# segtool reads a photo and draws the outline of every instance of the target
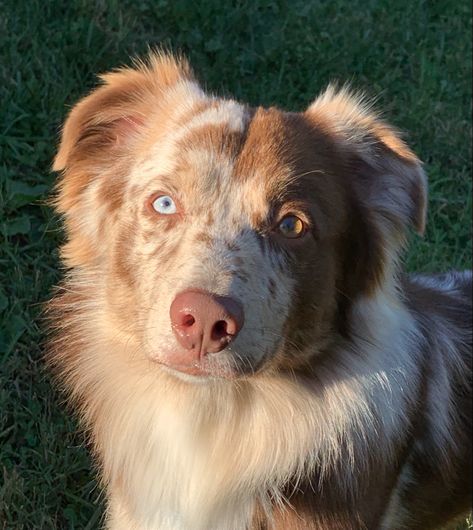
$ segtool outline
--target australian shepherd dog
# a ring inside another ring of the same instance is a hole
[[[398,264],[409,228],[424,232],[427,185],[421,163],[392,127],[382,121],[362,96],[330,85],[303,113],[251,106],[204,92],[184,58],[156,52],[145,61],[101,76],[101,84],[70,111],[53,168],[61,173],[54,205],[64,221],[67,238],[62,250],[66,278],[48,307],[53,329],[48,359],[89,435],[107,495],[107,529],[118,530],[429,530],[449,523],[468,511],[471,504],[471,273],[403,274]]]

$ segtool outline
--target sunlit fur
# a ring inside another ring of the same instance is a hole
[[[53,329],[48,359],[90,435],[108,497],[107,526],[113,530],[397,529],[428,530],[469,508],[464,497],[447,510],[415,501],[415,492],[431,479],[414,467],[420,462],[434,462],[443,481],[453,492],[464,466],[464,420],[456,392],[467,393],[465,344],[470,340],[471,328],[458,319],[450,321],[444,311],[424,315],[411,288],[438,292],[464,316],[467,302],[463,293],[471,277],[452,277],[449,293],[435,280],[403,277],[397,264],[409,224],[422,233],[425,224],[426,180],[419,161],[394,130],[376,116],[362,97],[330,87],[303,114],[256,108],[204,93],[185,60],[155,53],[148,61],[102,76],[102,84],[74,107],[65,124],[54,169],[61,172],[55,204],[64,219],[67,239],[61,253],[66,267],[65,279],[48,308]],[[203,377],[188,376],[174,369],[172,359],[181,348],[172,331],[169,308],[176,295],[186,289],[198,289],[239,299],[245,311],[245,323],[238,337],[222,352],[207,355],[202,362]],[[308,232],[301,240],[287,241],[274,229],[281,216],[296,211],[308,225]],[[172,196],[178,205],[177,215],[160,217],[145,207],[150,196],[160,191]]]

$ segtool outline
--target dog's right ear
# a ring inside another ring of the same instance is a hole
[[[164,91],[181,81],[193,80],[193,74],[186,60],[162,53],[152,53],[147,62],[136,63],[136,68],[123,68],[100,76],[102,84],[83,99],[72,109],[64,126],[59,150],[53,164],[53,170],[58,171],[64,170],[85,156],[90,162],[95,155],[104,156],[104,149],[126,146],[145,125],[150,116],[150,109],[157,108]]]
[[[137,142],[146,141],[146,133],[164,124],[183,100],[187,102],[186,93],[202,95],[186,60],[155,52],[145,63],[137,63],[134,68],[124,68],[101,76],[102,84],[83,99],[72,109],[65,124],[59,149],[52,169],[62,172],[56,187],[56,194],[52,202],[57,212],[63,216],[68,242],[62,247],[62,256],[65,263],[72,267],[83,266],[93,261],[104,248],[97,238],[105,219],[110,217],[106,207],[119,203],[128,169],[136,158]]]

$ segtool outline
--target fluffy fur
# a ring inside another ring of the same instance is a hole
[[[409,226],[424,231],[427,184],[421,165],[394,129],[383,122],[360,96],[330,87],[302,114],[252,107],[204,93],[184,59],[155,53],[148,61],[104,75],[100,86],[75,106],[66,121],[54,169],[61,172],[55,204],[64,221],[68,240],[61,250],[67,274],[49,307],[53,331],[49,359],[90,435],[108,497],[108,529],[167,530],[397,529],[426,530],[440,526],[468,510],[471,492],[470,414],[471,274],[452,273],[446,276],[404,276],[396,265]],[[204,376],[188,376],[174,369],[170,360],[179,347],[172,330],[168,308],[178,292],[192,288],[237,298],[245,309],[245,325],[236,339],[222,352],[205,356],[200,367]],[[304,220],[308,232],[301,239],[287,240],[275,231],[279,219],[292,212]],[[178,214],[164,218],[145,208],[150,196],[161,191],[172,196],[179,206]]]

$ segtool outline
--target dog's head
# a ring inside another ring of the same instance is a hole
[[[303,113],[291,113],[272,108],[251,108],[230,99],[215,98],[202,91],[186,61],[157,53],[146,63],[103,75],[103,84],[75,106],[66,121],[54,169],[62,171],[56,205],[65,220],[68,240],[62,251],[65,264],[100,286],[102,301],[117,330],[127,329],[146,356],[175,371],[191,374],[230,377],[263,369],[298,368],[306,364],[335,337],[350,333],[349,307],[361,297],[371,297],[388,282],[408,224],[420,231],[424,230],[426,183],[419,161],[391,127],[379,120],[362,100],[345,90],[328,89]]]

